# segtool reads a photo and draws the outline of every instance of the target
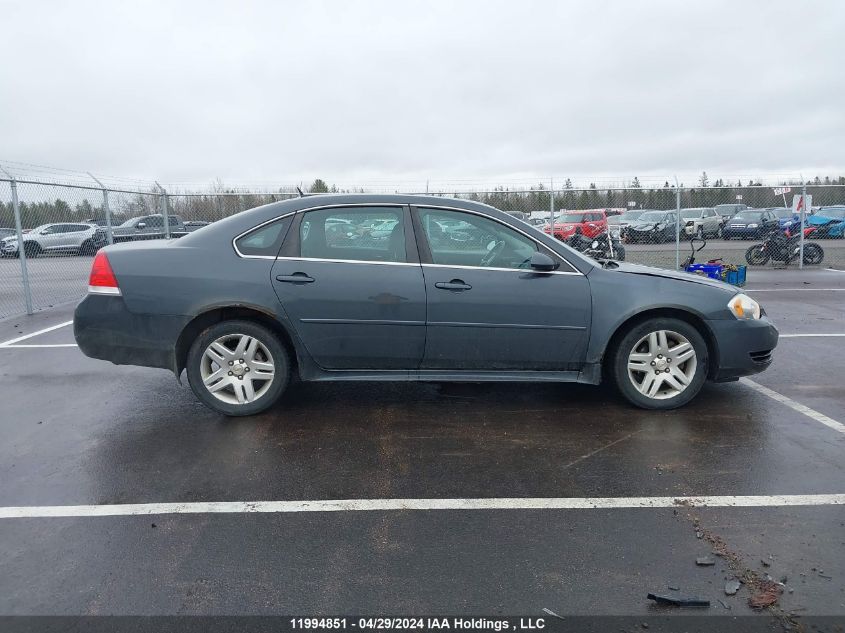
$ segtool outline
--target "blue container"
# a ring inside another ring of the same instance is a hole
[[[747,267],[744,265],[739,265],[737,271],[729,270],[725,272],[725,281],[730,284],[741,287],[745,285],[746,281],[746,275]]]
[[[688,273],[699,274],[717,280],[722,280],[722,266],[717,264],[692,264],[685,269]]]

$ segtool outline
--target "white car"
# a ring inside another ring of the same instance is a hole
[[[689,208],[681,209],[680,213],[683,230],[687,237],[696,237],[700,238],[713,237],[717,237],[721,236],[722,216],[713,208],[706,207],[704,208]]]
[[[93,224],[69,223],[43,224],[22,235],[25,255],[29,258],[33,258],[45,253],[54,252],[69,252],[84,255],[94,255],[106,242],[105,232],[99,227]],[[0,243],[0,253],[4,256],[18,257],[19,249],[18,240],[16,234],[2,239]]]

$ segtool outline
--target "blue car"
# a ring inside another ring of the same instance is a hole
[[[821,207],[812,215],[806,218],[807,225],[817,227],[817,237],[843,238],[845,234],[845,205],[836,205],[838,206]]]
[[[791,208],[783,207],[776,207],[768,209],[777,217],[779,228],[784,231],[789,230],[800,225],[800,219],[799,215],[795,214]]]

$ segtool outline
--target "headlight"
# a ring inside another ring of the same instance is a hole
[[[747,228],[758,228],[758,224],[757,223],[747,224]]]
[[[729,302],[727,306],[736,318],[750,320],[759,319],[761,315],[760,305],[756,301],[744,294],[741,293],[734,296]]]
[[[611,231],[611,237],[615,239],[619,239],[620,237],[620,231],[619,229],[615,229]]]

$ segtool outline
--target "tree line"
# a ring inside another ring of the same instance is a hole
[[[676,207],[676,187],[667,181],[660,187],[643,187],[635,177],[625,190],[592,184],[585,189],[576,189],[568,179],[551,194],[547,185],[540,183],[528,189],[499,186],[484,192],[438,191],[430,195],[457,197],[481,202],[505,211],[533,212],[548,211],[552,203],[556,211],[603,208],[671,209]],[[212,192],[201,194],[171,194],[167,196],[168,212],[189,220],[215,221],[247,209],[301,195],[296,189],[285,188],[269,193],[245,193],[219,186]],[[711,182],[705,171],[693,186],[680,185],[681,207],[708,207],[720,204],[742,203],[755,208],[784,206],[784,196],[774,194],[773,188],[754,181],[727,183],[721,178]],[[19,185],[21,222],[24,229],[30,229],[45,223],[64,222],[79,222],[106,218],[101,192],[76,189],[68,191],[85,196],[74,203],[61,198],[33,201],[26,188]],[[127,218],[164,212],[164,198],[159,192],[127,194],[110,192],[109,207],[112,213],[112,222],[115,226]],[[845,204],[845,178],[816,177],[806,183],[807,193],[813,195],[813,205]],[[364,189],[341,189],[317,178],[303,193],[365,193]],[[11,200],[0,200],[0,227],[15,227],[14,214]],[[786,195],[786,205],[792,205],[792,195],[799,193],[802,183],[786,183],[793,191]]]

